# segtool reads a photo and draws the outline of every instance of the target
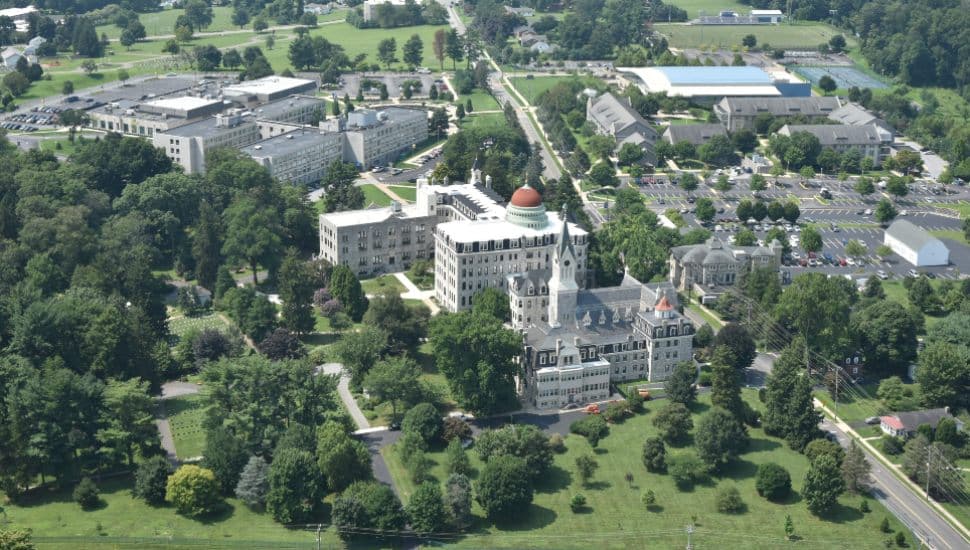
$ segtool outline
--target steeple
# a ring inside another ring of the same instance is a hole
[[[553,255],[552,271],[548,286],[550,299],[548,316],[550,325],[559,326],[570,321],[574,321],[579,287],[576,280],[577,257],[569,233],[565,204],[560,214],[562,226],[559,235],[559,240]]]

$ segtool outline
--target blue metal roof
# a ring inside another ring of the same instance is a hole
[[[773,81],[766,72],[757,67],[655,67],[655,69],[663,73],[672,85],[677,86],[729,84],[769,84]]]

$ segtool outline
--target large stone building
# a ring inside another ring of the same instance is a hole
[[[615,137],[617,150],[626,143],[632,143],[642,148],[644,152],[643,161],[652,164],[656,164],[656,156],[654,150],[654,145],[658,137],[657,133],[647,121],[632,107],[627,99],[621,99],[608,92],[596,97],[587,98],[586,112],[587,120],[591,122],[600,134]]]
[[[876,167],[880,166],[884,158],[889,155],[893,137],[891,133],[874,124],[858,126],[835,124],[822,124],[818,125],[784,125],[777,134],[789,136],[797,132],[806,132],[816,137],[823,149],[830,148],[841,154],[854,149],[859,152],[862,158],[870,158]]]
[[[711,301],[724,292],[726,288],[732,286],[746,273],[759,268],[767,268],[776,269],[780,267],[783,248],[782,244],[775,240],[765,246],[731,246],[715,237],[702,244],[680,246],[672,248],[669,263],[669,280],[678,290],[696,292],[705,301]]]
[[[227,108],[227,103],[219,99],[190,96],[182,96],[149,100],[145,102],[125,99],[114,101],[100,107],[88,111],[90,127],[101,130],[129,135],[153,138],[156,133],[163,132],[213,116]]]
[[[760,116],[769,115],[775,118],[782,118],[803,117],[807,119],[818,117],[827,117],[842,106],[842,102],[836,97],[726,97],[714,105],[713,110],[720,121],[729,131],[734,132],[742,129],[755,130],[755,120]]]
[[[673,145],[683,142],[688,142],[696,147],[705,144],[713,137],[718,135],[727,137],[727,132],[722,124],[674,124],[667,127],[663,134],[663,139]]]

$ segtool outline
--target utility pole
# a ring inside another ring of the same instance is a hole
[[[931,466],[931,458],[930,453],[932,450],[932,448],[928,446],[928,453],[926,467],[927,465],[926,494],[926,499],[930,501],[930,493],[929,495],[930,488]]]
[[[686,550],[693,550],[693,546],[691,541],[691,537],[694,531],[694,524],[690,524],[686,527],[686,531],[688,539]]]
[[[839,370],[841,370],[841,367],[837,367],[835,370],[835,388],[834,403],[834,407],[836,414],[838,411],[838,404],[839,400],[838,396],[839,382],[840,378],[839,374]]]
[[[317,550],[321,550],[321,534],[322,524],[318,524],[318,526],[316,532],[316,540]]]

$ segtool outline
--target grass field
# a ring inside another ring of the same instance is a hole
[[[390,205],[392,199],[376,186],[372,184],[365,184],[360,187],[364,194],[365,198],[365,208],[374,205],[383,207]]]
[[[208,314],[190,317],[186,316],[177,317],[168,321],[169,329],[174,336],[181,336],[194,329],[202,330],[207,328],[224,329],[228,328],[224,320],[217,313],[208,313]]]
[[[682,528],[691,522],[696,525],[693,541],[697,548],[777,548],[788,545],[783,541],[786,514],[791,516],[799,542],[810,548],[877,547],[885,537],[877,526],[888,515],[894,528],[901,527],[882,506],[870,498],[871,514],[858,512],[861,496],[844,495],[829,517],[818,518],[810,514],[799,493],[809,464],[805,457],[789,449],[782,441],[765,435],[761,429],[750,429],[751,443],[746,453],[718,475],[686,492],[679,491],[669,476],[646,472],[640,459],[642,441],[657,432],[649,420],[663,405],[663,401],[647,403],[650,412],[611,427],[611,432],[594,452],[585,440],[572,434],[566,438],[567,453],[555,456],[554,464],[538,483],[534,501],[518,522],[498,527],[482,519],[482,510],[475,505],[475,521],[467,538],[452,542],[453,546],[483,548],[680,548],[687,540]],[[757,495],[754,487],[757,465],[774,461],[790,471],[795,494],[784,503],[772,503]],[[716,512],[713,493],[719,484],[735,484],[746,506],[745,514],[727,515]],[[416,488],[405,471],[393,447],[383,454],[405,502]],[[588,487],[582,487],[575,472],[575,459],[582,455],[593,455],[600,465]],[[440,482],[446,478],[441,451],[428,454],[436,462],[431,474]],[[587,508],[581,513],[570,512],[569,502],[573,495],[581,492],[587,499]],[[656,493],[658,507],[648,512],[640,502],[641,493],[649,489]],[[696,413],[709,409],[709,400],[706,396],[694,407]],[[477,472],[481,465],[473,446],[468,453]],[[744,396],[754,406],[760,406],[753,391],[747,391]],[[684,448],[668,448],[667,457],[684,452]],[[632,485],[623,480],[627,471],[633,475]]]
[[[199,395],[187,395],[166,400],[164,404],[171,428],[177,455],[180,459],[184,459],[201,456],[205,446],[205,435],[202,425],[204,417],[204,397]]]
[[[361,281],[361,286],[365,294],[377,294],[388,291],[399,293],[403,293],[407,290],[402,283],[393,275],[382,275],[378,277]]]
[[[749,34],[756,35],[759,45],[769,43],[772,47],[790,49],[816,49],[818,45],[829,40],[833,36],[841,33],[832,27],[820,24],[788,25],[732,25],[716,26],[656,24],[656,29],[667,37],[671,46],[677,48],[697,48],[708,47],[729,48],[740,45],[743,37]],[[850,48],[855,48],[857,44],[850,36],[845,36]]]
[[[33,530],[33,541],[38,548],[66,550],[104,548],[127,549],[143,549],[147,547],[160,547],[176,549],[203,548],[315,548],[316,530],[290,529],[274,522],[268,514],[254,512],[237,499],[228,499],[226,510],[205,520],[194,520],[178,515],[171,506],[153,507],[131,496],[133,482],[130,476],[98,482],[103,505],[95,510],[83,512],[71,497],[71,488],[56,492],[36,492],[19,499],[15,505],[4,502],[6,518],[10,523],[3,528],[29,528]],[[333,530],[324,530],[322,540],[325,548],[343,547]]]
[[[416,188],[412,186],[388,185],[389,189],[391,190],[401,198],[413,202],[416,200]]]
[[[688,19],[696,19],[702,10],[705,15],[717,15],[721,10],[732,9],[742,14],[746,14],[752,7],[743,5],[735,0],[668,0],[667,4],[681,8],[687,11]]]
[[[502,108],[492,95],[480,89],[475,89],[472,94],[469,94],[461,96],[461,100],[463,104],[466,100],[471,99],[473,108],[473,112],[484,111],[501,110]]]
[[[579,78],[588,83],[593,84],[600,81],[592,77],[582,77],[565,74],[561,76],[537,76],[532,78],[520,77],[512,77],[510,81],[524,98],[530,103],[534,104],[537,97],[543,92],[568,78]]]
[[[185,13],[183,9],[168,9],[157,12],[139,14],[139,21],[144,25],[147,36],[168,35],[173,34],[176,19]],[[213,22],[202,32],[216,32],[239,29],[231,23],[232,7],[213,7]],[[123,29],[111,24],[95,27],[99,37],[103,33],[112,39],[118,38]]]
[[[461,126],[463,128],[473,128],[496,127],[500,127],[506,124],[504,114],[498,113],[488,113],[484,114],[475,114],[468,116],[462,121]]]

